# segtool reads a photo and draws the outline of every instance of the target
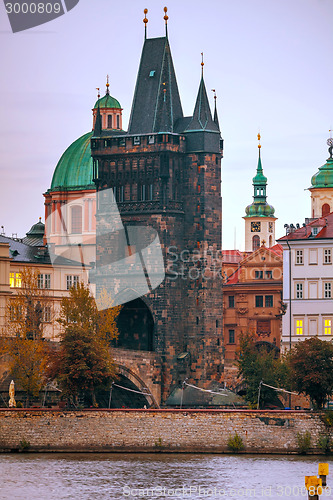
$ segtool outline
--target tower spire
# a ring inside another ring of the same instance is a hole
[[[201,65],[202,71],[202,77],[203,79],[204,64],[204,54],[203,52],[201,53],[202,59]]]
[[[217,109],[217,99],[216,90],[214,89],[212,89],[212,91],[214,94],[214,121],[218,127],[218,129],[220,129],[219,124]]]
[[[148,10],[149,9],[145,8],[144,11],[145,16],[143,20],[143,22],[145,26],[145,34],[144,38],[146,41],[147,37],[147,26],[148,20],[147,16]]]
[[[164,18],[165,22],[166,36],[168,39],[168,27],[167,25],[169,17],[168,18],[167,11],[168,11],[167,7],[164,7],[164,14],[165,12]]]
[[[106,95],[109,95],[109,75],[107,75],[106,91]]]

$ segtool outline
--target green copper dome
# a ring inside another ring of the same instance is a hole
[[[91,154],[90,140],[92,136],[92,132],[89,132],[79,138],[70,145],[63,154],[57,165],[53,175],[50,191],[66,191],[90,189],[94,189],[95,186],[92,180],[93,172],[93,162]]]
[[[267,179],[264,175],[261,160],[260,151],[259,147],[259,155],[257,169],[255,177],[253,179],[254,194],[253,199],[253,203],[245,208],[246,217],[274,217],[275,210],[273,206],[269,205],[266,200],[266,195]]]
[[[312,176],[310,189],[313,188],[333,188],[333,158],[329,158],[325,164],[319,168],[318,172],[314,175]]]
[[[97,107],[104,108],[115,108],[122,109],[120,104],[118,100],[111,96],[110,94],[106,93],[106,95],[96,101],[94,108],[95,110]]]
[[[274,217],[275,210],[274,207],[265,202],[264,203],[260,202],[253,202],[251,205],[247,206],[245,210],[246,214],[246,217]]]

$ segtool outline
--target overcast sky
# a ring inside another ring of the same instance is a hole
[[[201,51],[205,58],[205,81],[213,107],[212,87],[217,91],[219,116],[225,147],[222,169],[223,223],[223,248],[233,248],[236,229],[236,248],[244,249],[244,208],[252,202],[252,181],[257,163],[257,135],[259,127],[262,135],[262,164],[268,180],[268,202],[274,206],[278,217],[276,237],[284,235],[283,223],[301,222],[310,215],[310,193],[304,190],[310,186],[311,177],[328,157],[326,141],[333,126],[333,64],[333,0],[168,0],[169,36],[184,114],[192,115],[200,79]],[[77,138],[91,129],[91,110],[96,99],[96,87],[105,88],[106,73],[110,73],[110,93],[120,101],[123,108],[123,125],[127,127],[143,40],[143,8],[148,7],[148,37],[164,36],[163,8],[166,3],[155,0],[122,0],[80,0],[79,4],[67,14],[38,28],[12,35],[4,6],[0,3],[0,49],[2,65],[0,88],[1,121],[0,150],[1,165],[0,226],[4,225],[7,236],[15,233],[23,237],[39,216],[44,217],[43,194],[50,186],[54,168],[65,149]]]

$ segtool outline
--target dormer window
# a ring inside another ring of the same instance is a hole
[[[312,235],[315,236],[318,234],[319,230],[319,228],[317,227],[312,227]]]
[[[152,78],[155,76],[156,71],[155,70],[152,70],[151,72],[150,70],[149,77]]]

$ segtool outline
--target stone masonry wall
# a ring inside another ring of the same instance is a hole
[[[311,452],[315,452],[319,436],[325,434],[326,429],[318,414],[312,413],[289,411],[221,410],[102,410],[63,411],[32,409],[0,409],[0,452],[18,451],[24,442],[29,443],[29,451],[50,452],[187,452],[220,453],[228,452],[227,444],[229,436],[234,436],[236,431],[242,438],[245,446],[245,453],[298,453],[297,433],[310,432],[312,440]]]

